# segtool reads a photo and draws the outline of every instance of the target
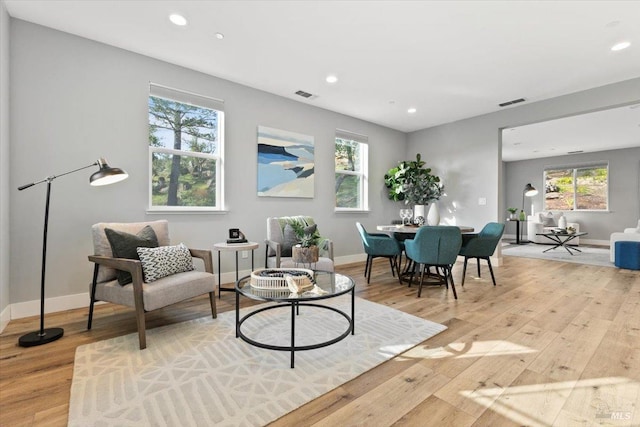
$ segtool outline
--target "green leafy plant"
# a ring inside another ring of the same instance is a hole
[[[305,247],[317,246],[321,238],[321,237],[316,229],[313,233],[309,233],[305,232],[305,224],[300,221],[292,221],[290,224],[294,231],[299,242],[300,246]]]
[[[424,205],[437,200],[442,196],[444,189],[444,185],[440,184],[440,178],[435,175],[431,175],[431,168],[424,168],[425,162],[421,160],[421,155],[418,153],[415,161],[401,161],[398,166],[391,169],[384,175],[385,185],[388,189],[388,196],[390,200],[397,201],[404,201],[405,204],[411,204]]]
[[[518,208],[510,207],[506,209],[508,210],[507,211],[511,214],[515,214],[518,210]]]

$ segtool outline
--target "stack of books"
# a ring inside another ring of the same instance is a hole
[[[248,242],[246,238],[237,238],[235,239],[227,239],[227,244],[237,244],[246,243]]]

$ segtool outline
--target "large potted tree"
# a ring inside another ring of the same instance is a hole
[[[414,217],[416,221],[424,221],[425,215],[425,207],[430,203],[437,201],[442,196],[445,186],[441,184],[438,176],[431,174],[431,168],[425,168],[425,162],[421,160],[421,155],[418,153],[415,160],[407,160],[399,162],[398,166],[390,169],[384,177],[389,199],[395,201],[402,201],[407,205],[413,205],[414,209]],[[436,225],[439,221],[439,214],[437,220],[434,218],[430,221],[430,225]]]

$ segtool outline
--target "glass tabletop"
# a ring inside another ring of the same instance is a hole
[[[299,294],[294,294],[288,290],[254,288],[251,284],[251,277],[247,276],[240,278],[237,282],[235,287],[237,292],[251,299],[266,301],[289,302],[318,300],[335,297],[352,291],[355,286],[355,282],[351,277],[337,273],[322,271],[313,271],[313,277],[318,287],[327,293],[325,294],[318,294],[307,291]]]

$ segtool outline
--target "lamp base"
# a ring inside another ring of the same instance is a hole
[[[32,332],[24,335],[20,337],[18,342],[20,347],[29,347],[41,345],[49,343],[59,339],[63,336],[64,332],[63,328],[48,328],[43,330],[43,334],[39,331]]]

